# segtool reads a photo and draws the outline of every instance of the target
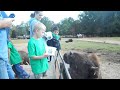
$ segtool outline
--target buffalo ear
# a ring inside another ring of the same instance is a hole
[[[72,53],[70,50],[70,55],[71,57]]]
[[[69,55],[71,59],[72,59],[76,58],[74,57],[74,53],[70,51],[70,54]]]
[[[66,52],[63,56],[63,59],[66,60],[67,60],[67,54]]]

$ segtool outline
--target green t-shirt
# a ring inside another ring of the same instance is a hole
[[[41,38],[37,40],[36,39],[32,37],[29,41],[28,44],[28,53],[29,57],[36,56],[40,56],[44,54],[45,52],[45,45],[46,47],[45,40],[42,38]],[[30,58],[30,63],[32,70],[33,73],[35,74],[39,74],[45,72],[49,67],[49,66],[47,58],[44,58],[39,60],[35,60]]]
[[[60,39],[60,36],[55,34],[56,33],[52,33],[53,37],[58,40]]]
[[[19,53],[11,42],[8,43],[8,47],[10,50],[10,61],[11,65],[14,65],[22,62],[22,59]]]

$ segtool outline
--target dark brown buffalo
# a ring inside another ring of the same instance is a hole
[[[21,65],[29,65],[30,64],[28,56],[28,53],[24,51],[18,51],[21,57],[22,57],[22,61]]]
[[[87,53],[72,52],[69,52],[65,53],[63,57],[65,62],[70,65],[69,71],[72,79],[102,79],[100,71],[100,67],[99,60],[98,56],[95,54],[88,55]]]
[[[67,39],[69,40],[65,41],[66,43],[73,42],[73,40],[71,39]]]

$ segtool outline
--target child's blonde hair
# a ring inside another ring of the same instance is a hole
[[[38,21],[38,23],[37,21],[34,25],[34,30],[33,30],[35,33],[35,30],[46,30],[46,26],[42,23]]]

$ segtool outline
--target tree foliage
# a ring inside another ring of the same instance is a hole
[[[81,15],[81,12],[78,16],[78,20],[74,20],[72,17],[66,18],[65,18],[58,23],[56,24],[47,17],[43,17],[41,21],[41,22],[45,24],[46,28],[46,31],[50,31],[53,26],[56,25],[59,27],[60,31],[60,35],[77,35],[78,33],[85,34],[87,36],[103,36],[101,37],[108,36],[120,36],[120,11],[84,11]],[[14,26],[13,27],[11,31],[11,36],[14,36],[14,33],[15,31],[18,36],[21,35],[28,35],[30,34],[29,29],[29,27],[28,22],[24,23],[23,21],[20,25]]]

